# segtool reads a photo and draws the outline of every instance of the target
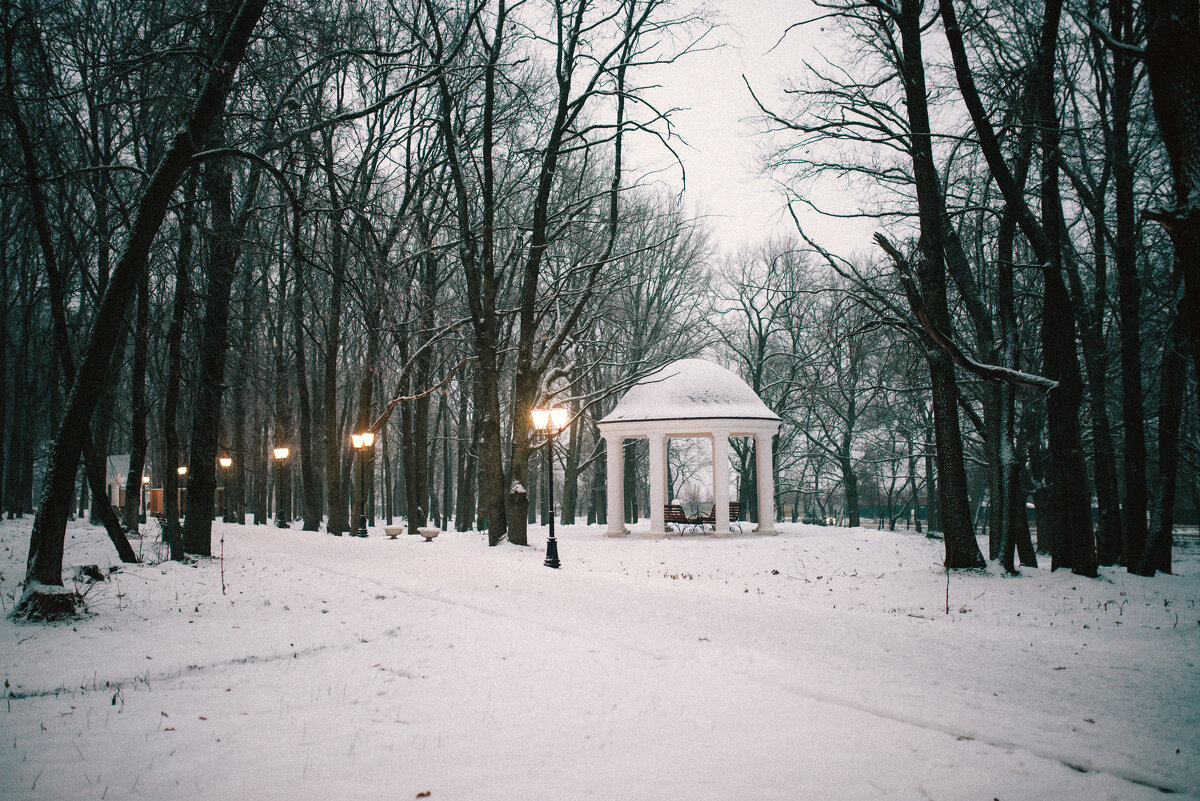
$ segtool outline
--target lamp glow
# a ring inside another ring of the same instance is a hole
[[[183,476],[187,474],[188,470],[187,465],[177,467],[177,473],[179,476]]]
[[[226,469],[230,467],[232,463],[231,457],[221,457],[219,460],[221,467]]]
[[[282,460],[288,457],[290,452],[288,447],[278,447],[273,449],[274,455],[277,460]]]
[[[361,434],[362,443],[364,447],[372,447],[375,439],[375,433],[371,431],[366,431]]]

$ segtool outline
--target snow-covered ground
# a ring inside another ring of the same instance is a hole
[[[606,799],[1140,799],[1200,796],[1200,548],[1177,549],[1177,575],[1146,579],[1107,569],[1098,581],[1040,568],[1011,579],[994,570],[949,576],[939,566],[942,544],[914,534],[785,525],[779,537],[605,538],[601,527],[559,527],[561,570],[543,567],[545,529],[531,528],[532,548],[488,547],[482,534],[445,532],[430,544],[413,535],[389,541],[378,528],[366,539],[217,523],[213,543],[224,559],[126,566],[85,590],[90,617],[48,627],[0,622],[0,671],[10,695],[0,710],[0,797],[7,799]],[[0,524],[0,590],[7,613],[23,576],[29,520]],[[73,522],[68,532],[67,565],[114,563],[102,530]]]

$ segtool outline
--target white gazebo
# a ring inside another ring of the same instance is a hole
[[[778,433],[780,420],[742,379],[722,366],[700,359],[682,359],[653,372],[630,389],[610,414],[597,423],[607,444],[607,536],[625,536],[628,532],[624,524],[624,471],[623,446],[625,438],[645,438],[649,440],[650,536],[665,537],[664,508],[668,501],[666,492],[667,470],[666,449],[667,439],[707,437],[712,441],[713,488],[716,536],[730,533],[728,485],[729,440],[730,436],[751,436],[755,439],[759,519],[757,534],[775,534],[772,437]]]

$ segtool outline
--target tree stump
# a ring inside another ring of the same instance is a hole
[[[12,620],[20,622],[52,622],[76,618],[86,609],[83,599],[78,593],[63,586],[36,583],[27,586],[11,614]]]

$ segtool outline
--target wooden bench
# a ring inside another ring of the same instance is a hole
[[[664,527],[672,527],[681,534],[684,533],[686,528],[694,528],[696,525],[696,521],[684,513],[682,506],[675,504],[668,504],[664,506]]]
[[[731,529],[736,528],[740,534],[742,532],[741,526],[737,523],[740,517],[742,503],[738,502],[729,502],[729,520]],[[693,524],[702,527],[710,527],[715,530],[716,524],[715,503],[707,514],[698,517],[693,520]]]

